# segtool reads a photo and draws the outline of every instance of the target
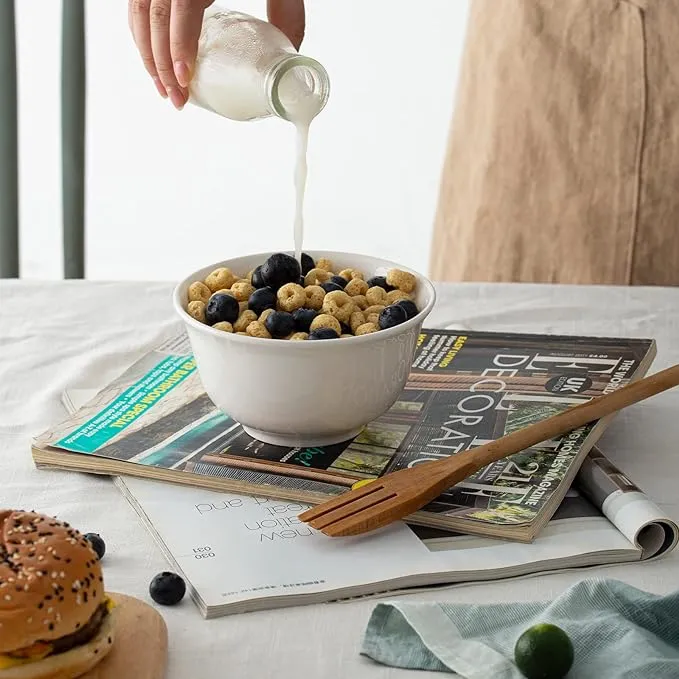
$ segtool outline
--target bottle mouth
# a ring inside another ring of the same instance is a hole
[[[309,118],[308,122],[322,111],[326,104],[329,96],[329,77],[324,67],[317,61],[309,57],[298,55],[288,55],[275,64],[267,76],[267,90],[272,108],[275,114],[282,118],[291,122],[296,122],[297,113]]]

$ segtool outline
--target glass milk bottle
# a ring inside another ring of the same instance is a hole
[[[328,75],[322,65],[313,59],[299,54],[285,34],[271,24],[240,12],[212,6],[205,12],[194,72],[189,88],[189,102],[232,120],[247,121],[277,116],[296,124],[308,124],[325,106],[329,93]]]

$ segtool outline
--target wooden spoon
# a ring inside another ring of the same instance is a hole
[[[299,518],[321,532],[334,537],[361,534],[382,527],[411,514],[435,499],[443,492],[489,464],[525,449],[569,432],[679,384],[679,364],[627,385],[609,394],[598,397],[479,447],[439,460],[420,464],[415,467],[390,473],[370,483],[303,512]]]

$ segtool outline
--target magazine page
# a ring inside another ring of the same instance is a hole
[[[386,582],[421,571],[427,550],[405,524],[398,522],[368,537],[330,538],[302,523],[296,516],[310,505],[268,498],[218,493],[128,477],[117,480],[117,484],[139,514],[169,560],[175,564],[190,585],[191,594],[204,614],[216,607],[230,606],[231,611],[239,610],[238,603],[250,602],[249,610],[259,607],[252,601],[284,597],[307,596],[323,592],[359,591],[367,585],[370,590]]]
[[[213,492],[130,477],[120,477],[116,482],[174,568],[181,572],[200,611],[207,617],[315,601],[325,601],[404,588],[501,578],[564,568],[639,560],[641,553],[584,498],[572,490],[557,515],[532,545],[468,535],[449,534],[433,529],[395,524],[386,531],[356,538],[331,539],[300,522],[296,515],[305,507],[299,503]]]
[[[595,447],[589,454],[582,466],[576,479],[576,483],[581,492],[591,500],[628,540],[635,544],[642,552],[644,559],[656,558],[675,548],[679,539],[679,526],[654,503],[608,459]]]
[[[656,348],[652,340],[592,338],[474,332],[462,334],[451,330],[424,330],[419,339],[411,374],[399,401],[353,440],[321,448],[282,448],[252,440],[232,418],[216,409],[202,389],[193,359],[179,338],[175,347],[145,356],[73,416],[36,440],[37,447],[103,457],[121,462],[187,474],[218,477],[274,492],[285,498],[287,490],[301,491],[313,480],[315,491],[333,495],[351,486],[357,479],[370,478],[470,449],[634,380],[647,370]],[[456,530],[508,535],[508,530],[526,526],[525,539],[531,539],[530,525],[543,515],[554,494],[564,492],[588,448],[587,444],[596,422],[488,466],[437,498],[419,514]]]

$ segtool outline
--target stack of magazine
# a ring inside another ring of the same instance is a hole
[[[657,558],[675,548],[679,535],[677,526],[594,446],[612,419],[606,418],[492,464],[452,488],[404,522],[358,538],[327,538],[296,518],[306,507],[347,491],[353,483],[472,448],[645,376],[657,351],[653,340],[422,330],[407,386],[394,406],[349,442],[321,448],[283,448],[255,441],[227,414],[218,411],[204,392],[186,336],[179,335],[145,355],[98,393],[73,390],[63,394],[70,416],[35,439],[32,450],[36,466],[111,475],[175,569],[185,576],[193,599],[205,617],[423,587],[531,574],[550,570]]]

